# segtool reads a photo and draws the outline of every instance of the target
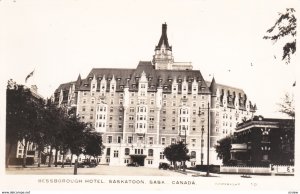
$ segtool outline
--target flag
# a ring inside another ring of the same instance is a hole
[[[27,80],[31,77],[32,77],[34,73],[34,69],[30,74],[27,75],[25,79],[25,83],[27,83]]]

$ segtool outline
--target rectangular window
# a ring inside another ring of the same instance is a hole
[[[161,111],[164,113],[162,114],[166,114],[166,110]]]
[[[175,130],[175,126],[172,126],[172,130]]]
[[[171,144],[175,144],[176,142],[176,138],[171,138]]]
[[[129,116],[129,120],[132,120],[130,121],[134,120],[134,116]]]
[[[166,120],[165,116],[162,120],[163,120],[164,123]]]
[[[164,159],[164,155],[163,152],[160,152],[160,159]]]
[[[130,123],[129,126],[129,128],[133,128],[134,127],[133,123]]]
[[[133,138],[134,137],[130,136],[128,138],[128,143],[132,143]]]
[[[106,156],[110,156],[110,148],[107,148],[106,152]]]
[[[130,112],[134,112],[134,108],[132,106],[130,109]]]
[[[113,112],[113,107],[110,107],[110,112]]]
[[[152,145],[153,143],[153,137],[149,137],[149,144]]]
[[[86,110],[85,107],[82,107],[82,111],[84,112]]]
[[[118,156],[118,150],[114,150],[114,157],[117,158]]]
[[[164,145],[165,145],[166,138],[165,140],[165,138],[161,138],[161,144]]]
[[[108,143],[112,143],[112,136],[108,136]]]
[[[153,164],[153,160],[148,160],[148,164],[151,165]]]
[[[121,143],[121,136],[118,136],[117,139],[117,143]]]
[[[154,109],[150,109],[150,113],[154,113]]]
[[[109,123],[109,128],[112,128],[112,123]]]
[[[150,117],[150,119],[149,117],[150,121],[154,121],[154,117]]]
[[[122,129],[122,124],[119,124],[118,127],[120,129]]]

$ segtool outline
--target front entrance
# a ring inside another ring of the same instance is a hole
[[[130,154],[132,163],[136,163],[140,166],[144,166],[144,162],[146,157],[146,155],[131,155]]]

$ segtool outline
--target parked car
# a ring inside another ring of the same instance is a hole
[[[159,169],[164,169],[165,170],[169,169],[170,165],[168,163],[164,163],[162,162],[160,163],[159,164]]]
[[[130,168],[130,166],[137,167],[139,166],[138,163],[134,162],[133,163],[129,163],[125,166],[129,166]]]
[[[83,168],[87,167],[88,168],[93,168],[97,166],[97,163],[94,161],[85,161],[81,163],[80,164],[79,162],[77,167],[79,168]]]

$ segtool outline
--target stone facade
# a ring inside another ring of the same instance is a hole
[[[160,162],[168,162],[163,154],[164,148],[169,145],[178,141],[184,140],[187,144],[192,159],[186,165],[191,166],[198,164],[206,164],[206,157],[208,128],[210,128],[210,163],[215,164],[220,163],[215,154],[214,147],[218,139],[233,132],[237,122],[240,122],[243,117],[251,118],[255,110],[249,106],[249,101],[244,99],[245,95],[242,90],[235,95],[234,102],[238,102],[242,99],[241,103],[232,107],[228,106],[227,101],[232,103],[226,92],[228,88],[231,95],[235,89],[216,84],[214,79],[209,87],[207,83],[203,78],[199,70],[192,70],[192,63],[175,62],[172,53],[172,48],[168,42],[166,30],[167,26],[163,24],[161,37],[159,43],[155,48],[155,54],[152,61],[140,61],[136,69],[125,69],[93,68],[85,79],[78,77],[77,81],[61,84],[54,94],[53,101],[59,106],[76,107],[77,114],[82,121],[91,123],[96,130],[102,134],[105,149],[103,154],[98,160],[101,164],[118,165],[125,165],[132,162],[137,162],[141,165],[157,168]],[[240,109],[244,105],[245,109],[240,115]],[[222,126],[222,123],[228,123],[228,127]]]

